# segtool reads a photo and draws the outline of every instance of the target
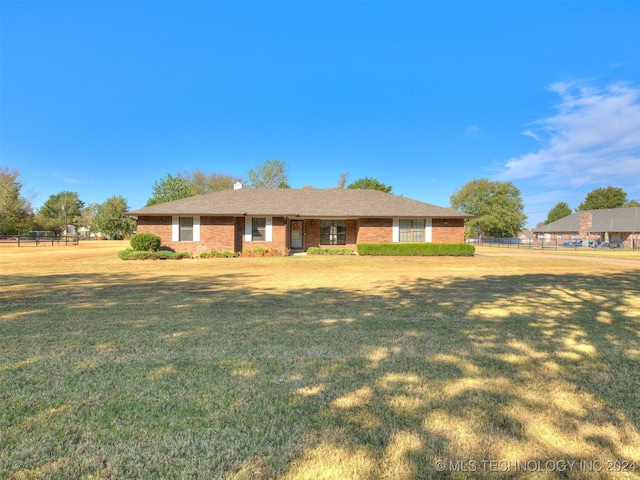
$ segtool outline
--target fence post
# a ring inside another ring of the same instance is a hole
[[[21,235],[19,233],[17,237],[18,239],[18,247],[20,247],[20,239]]]

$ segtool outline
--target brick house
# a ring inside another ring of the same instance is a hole
[[[261,247],[305,251],[311,246],[355,248],[360,243],[426,242],[447,243],[464,243],[464,221],[473,215],[374,190],[357,189],[265,189],[237,188],[204,195],[195,196],[131,211],[126,214],[137,218],[137,232],[153,232],[161,237],[163,246],[178,251],[186,251],[194,255],[211,250],[240,252],[246,249]]]
[[[629,248],[636,247],[640,247],[640,207],[625,208],[607,209],[580,211],[544,226],[534,229],[534,233],[538,236],[535,241],[540,242],[561,244],[568,241],[574,242],[582,240],[584,246],[599,242],[611,243]]]

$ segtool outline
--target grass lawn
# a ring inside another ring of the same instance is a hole
[[[585,478],[622,479],[640,477],[640,267],[554,258],[477,257],[469,258],[307,257],[145,261],[120,261],[116,254],[126,243],[103,241],[70,246],[0,247],[0,478],[7,479],[196,479],[302,479]]]
[[[510,246],[476,246],[476,253],[491,255],[491,254],[506,253],[565,256],[575,256],[592,258],[613,259],[622,259],[640,261],[640,249],[621,248],[611,249],[597,249],[585,247],[558,247],[557,249],[545,247],[544,249],[536,248],[530,248],[527,246],[521,246],[514,245]]]

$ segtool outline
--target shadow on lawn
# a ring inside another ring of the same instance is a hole
[[[13,342],[0,369],[2,381],[18,383],[48,363],[65,365],[70,356],[76,363],[61,380],[96,398],[79,409],[98,409],[101,424],[127,429],[144,420],[147,434],[157,434],[164,464],[150,471],[176,478],[178,471],[220,478],[512,478],[540,468],[550,478],[594,478],[616,478],[623,466],[638,460],[640,440],[640,273],[630,271],[606,277],[544,274],[423,279],[404,284],[376,283],[372,291],[337,288],[293,288],[281,293],[262,287],[252,275],[215,276],[194,283],[190,277],[138,279],[113,274],[98,280],[74,275],[12,278],[10,284],[27,288],[0,290],[0,333]],[[14,409],[0,426],[21,429],[35,417],[70,400],[55,396],[29,408],[7,397]],[[136,452],[119,457],[107,447],[103,463],[115,472],[135,472]],[[106,381],[118,400],[95,394]],[[172,393],[159,399],[152,386]],[[145,437],[134,434],[129,441],[146,443]],[[33,361],[25,363],[24,352],[31,352]],[[444,471],[437,471],[438,460],[444,460]],[[74,446],[57,451],[61,458]],[[26,468],[26,459],[12,460]]]

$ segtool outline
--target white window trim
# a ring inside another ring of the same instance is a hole
[[[200,216],[194,216],[193,227],[193,241],[195,242],[199,242],[200,240],[200,230],[201,232],[200,223]]]
[[[247,242],[251,242],[252,240],[252,217],[245,217],[245,230],[244,241]]]
[[[172,216],[172,242],[179,242],[179,216]]]
[[[272,217],[265,217],[265,242],[273,242],[273,228]],[[252,221],[253,217],[245,217],[245,229],[244,242],[253,242],[252,233]],[[264,218],[262,217],[256,217],[259,218]]]
[[[395,243],[399,243],[400,234],[399,223],[399,218],[393,218],[392,235],[392,242]]]
[[[267,242],[272,242],[273,236],[273,234],[272,217],[266,217],[265,240]]]
[[[431,243],[432,241],[432,219],[430,218],[426,218],[425,221],[425,243]]]

